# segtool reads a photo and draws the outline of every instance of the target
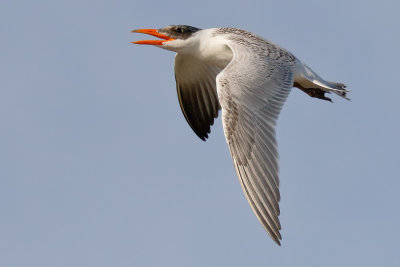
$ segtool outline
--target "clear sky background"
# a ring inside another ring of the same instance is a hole
[[[400,191],[399,158],[400,116],[399,64],[400,32],[399,1],[338,0],[268,1],[136,1],[42,0],[34,1],[0,0],[0,266],[66,266],[163,266],[400,266]],[[288,49],[326,79],[346,83],[351,91],[351,102],[335,97],[333,104],[311,98],[297,89],[293,90],[281,113],[277,131],[280,153],[282,247],[278,247],[268,236],[249,207],[239,185],[223,135],[220,119],[214,126],[209,140],[205,143],[196,137],[181,114],[176,95],[173,68],[174,53],[152,47],[133,45],[129,42],[143,38],[129,31],[138,28],[160,28],[171,24],[186,24],[202,28],[226,26],[239,27],[258,34]]]

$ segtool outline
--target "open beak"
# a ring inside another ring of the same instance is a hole
[[[166,42],[174,40],[176,40],[168,36],[158,33],[158,30],[156,29],[139,29],[131,31],[134,33],[142,33],[154,36],[165,40],[144,40],[132,42],[132,43],[137,44],[156,45],[161,45],[165,43]]]

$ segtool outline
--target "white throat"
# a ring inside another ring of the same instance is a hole
[[[192,56],[197,58],[202,61],[214,66],[218,67],[222,69],[226,67],[232,59],[233,55],[232,51],[227,44],[228,43],[226,39],[220,36],[216,36],[212,34],[216,29],[208,29],[206,30],[202,30],[194,34],[189,38],[185,40],[176,40],[165,43],[162,47],[163,48],[174,51],[180,54],[184,54]]]

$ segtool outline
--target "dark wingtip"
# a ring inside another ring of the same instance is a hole
[[[202,141],[206,142],[208,137],[200,137],[199,135],[199,137]]]
[[[197,136],[203,141],[205,141],[203,142],[207,141],[208,135],[207,133],[203,134],[198,133],[194,131]]]

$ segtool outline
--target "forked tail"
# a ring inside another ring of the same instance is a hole
[[[295,72],[294,79],[294,86],[300,89],[312,97],[314,97],[332,102],[332,100],[324,95],[326,93],[334,93],[348,100],[347,94],[349,91],[345,89],[346,85],[342,83],[330,82],[323,79],[310,68],[297,59]]]

